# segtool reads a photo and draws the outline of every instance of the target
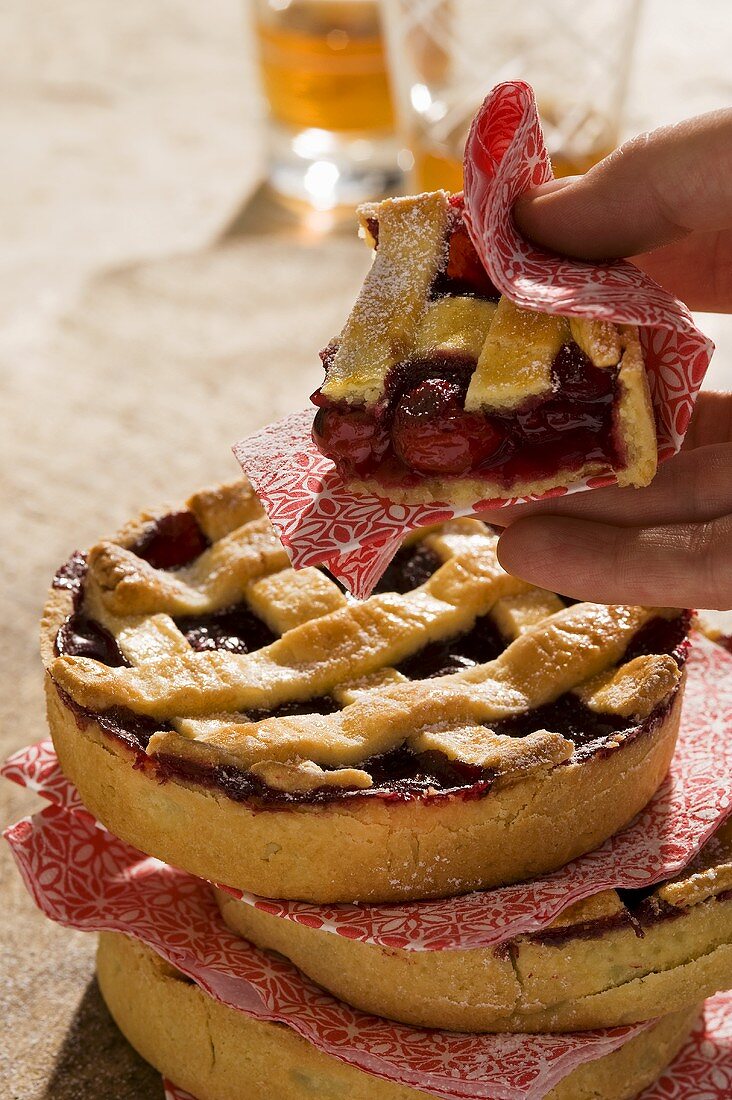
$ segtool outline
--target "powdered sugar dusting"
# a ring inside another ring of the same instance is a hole
[[[355,304],[341,334],[337,350],[321,392],[332,398],[373,404],[381,395],[384,379],[389,369],[408,354],[414,343],[417,326],[425,307],[428,291],[444,253],[447,216],[447,203],[444,195],[438,193],[385,201],[371,211],[379,216],[379,247]]]

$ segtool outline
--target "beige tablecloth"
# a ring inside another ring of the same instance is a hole
[[[259,176],[258,106],[238,0],[130,0],[115,6],[92,0],[11,0],[0,12],[4,48],[0,98],[0,231],[0,376],[3,570],[0,612],[3,678],[0,699],[1,755],[45,734],[35,628],[49,575],[71,550],[112,529],[145,504],[184,498],[193,488],[237,473],[229,447],[236,438],[300,404],[321,376],[316,352],[339,327],[369,258],[350,235],[321,240],[289,232],[286,219],[274,217],[260,193],[241,211]],[[163,1095],[158,1078],[129,1049],[111,1024],[93,981],[93,938],[53,926],[37,914],[1,848],[0,1095],[19,1100],[144,1100]],[[634,98],[633,129],[729,101],[730,84],[720,21],[728,17],[726,0],[704,4],[709,22],[699,28],[689,5],[656,2],[647,15],[665,18],[646,27]],[[4,824],[37,806],[38,800],[3,782],[0,786],[0,815]],[[706,327],[725,344],[714,369],[717,384],[727,380],[732,334],[728,321],[712,319]],[[240,214],[236,236],[224,231]]]

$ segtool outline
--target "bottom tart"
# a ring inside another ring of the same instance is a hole
[[[575,604],[506,574],[496,559],[497,535],[477,520],[463,518],[408,538],[369,600],[357,603],[321,569],[294,570],[247,482],[195,494],[184,508],[144,515],[118,535],[72,557],[56,575],[42,625],[50,729],[62,767],[91,811],[113,832],[143,851],[207,879],[260,895],[321,901],[382,901],[446,896],[538,876],[592,849],[629,822],[651,798],[668,770],[680,722],[689,615],[676,609]]]
[[[408,1100],[435,1094],[378,1078],[314,1048],[287,1026],[258,1021],[217,1002],[143,944],[117,933],[102,933],[99,938],[97,966],[100,989],[113,1018],[129,1042],[152,1065],[199,1100],[347,1100]],[[629,1100],[656,1079],[684,1045],[697,1018],[698,1008],[665,1016],[613,1053],[575,1069],[547,1095],[546,1100]]]
[[[228,927],[258,946],[285,955],[318,984],[359,1009],[416,1026],[480,1032],[560,1032],[628,1024],[684,1009],[732,985],[732,824],[722,826],[682,874],[649,889],[604,891],[572,906],[543,931],[520,936],[491,949],[413,951],[361,942],[269,914],[218,890],[217,900]]]

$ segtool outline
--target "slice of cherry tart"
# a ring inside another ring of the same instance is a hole
[[[360,207],[361,234],[375,249],[375,259],[343,330],[322,353],[327,378],[311,400],[319,407],[313,426],[313,441],[352,487],[411,502],[445,499],[455,501],[535,494],[593,476],[615,474],[619,484],[641,486],[653,480],[657,462],[656,430],[637,329],[598,320],[562,318],[519,308],[497,292],[474,247],[464,222],[462,198],[439,191]]]

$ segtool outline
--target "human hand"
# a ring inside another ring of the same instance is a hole
[[[732,309],[732,109],[724,109],[635,137],[583,175],[556,180],[524,194],[514,206],[514,218],[521,233],[541,246],[579,259],[598,260],[627,257],[694,310],[728,312]]]
[[[661,465],[652,485],[642,490],[608,488],[501,510],[483,516],[495,525],[508,525],[499,542],[498,553],[504,568],[537,584],[573,597],[600,602],[732,609],[732,394],[701,394],[681,453]],[[732,111],[720,111],[634,139],[582,177],[552,182],[524,196],[513,211],[520,231],[541,245],[569,255],[593,260],[627,256],[694,309],[732,311]]]

